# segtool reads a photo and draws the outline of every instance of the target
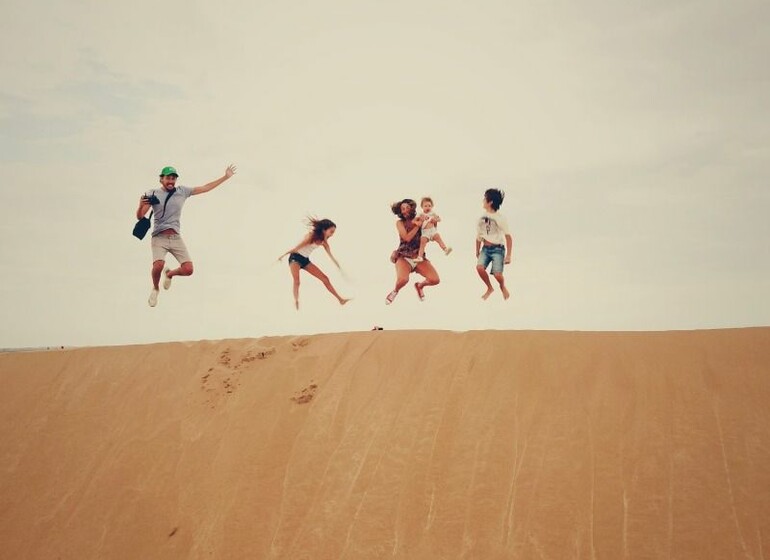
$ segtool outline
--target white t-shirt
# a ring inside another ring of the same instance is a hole
[[[435,217],[437,215],[433,212],[428,213],[422,213],[421,216],[423,220],[421,228],[423,232],[434,232],[437,226],[436,222],[432,221],[429,224],[428,220]]]
[[[477,239],[481,241],[485,240],[492,244],[501,245],[506,245],[506,235],[510,234],[506,218],[499,212],[490,213],[486,211],[479,219],[477,223]]]

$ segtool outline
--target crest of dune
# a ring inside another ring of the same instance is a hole
[[[769,559],[770,553],[770,328],[634,333],[381,331],[0,354],[0,557],[12,559],[487,559]]]

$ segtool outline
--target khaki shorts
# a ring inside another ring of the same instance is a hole
[[[153,261],[164,260],[167,253],[171,253],[181,265],[186,262],[192,262],[185,244],[180,235],[176,234],[171,235],[158,235],[153,237],[151,242]]]

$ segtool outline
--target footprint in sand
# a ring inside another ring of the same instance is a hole
[[[229,367],[231,360],[231,358],[229,354],[230,353],[230,349],[225,349],[221,354],[218,360],[218,363]]]
[[[294,351],[298,350],[308,345],[310,341],[310,339],[306,337],[299,337],[292,340],[291,344]]]
[[[249,350],[244,356],[241,361],[241,364],[253,361],[257,359],[265,359],[274,354],[276,351],[275,347],[268,347],[266,348],[262,348],[258,350]]]
[[[312,401],[318,389],[318,385],[312,382],[309,386],[303,389],[290,399],[291,400],[298,404],[306,404]]]

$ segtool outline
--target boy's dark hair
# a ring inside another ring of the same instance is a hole
[[[416,211],[417,203],[412,199],[403,199],[403,200],[396,202],[391,205],[391,209],[394,214],[403,220],[409,219],[413,219],[416,215]],[[405,203],[409,204],[411,208],[410,215],[408,216],[403,216],[401,213],[401,205]]]
[[[421,205],[425,202],[427,201],[431,203],[432,204],[434,204],[433,199],[427,196],[421,199],[420,204]]]
[[[307,222],[312,232],[312,242],[324,241],[324,232],[330,228],[335,227],[336,229],[336,225],[331,219],[319,219],[311,217],[307,217]]]
[[[500,189],[491,188],[486,190],[484,195],[486,200],[491,204],[492,208],[496,211],[499,209],[502,204],[505,195],[504,191],[498,190]]]

